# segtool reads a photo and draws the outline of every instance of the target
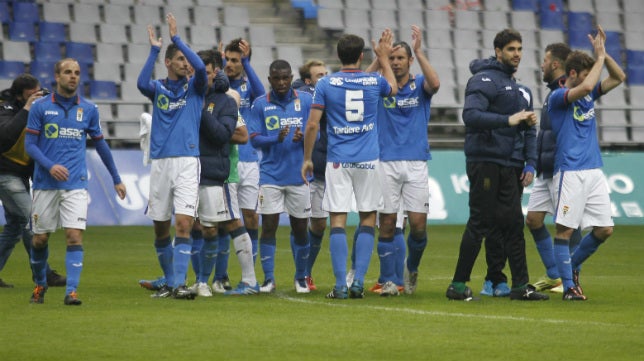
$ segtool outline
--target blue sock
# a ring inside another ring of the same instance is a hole
[[[73,246],[67,246],[66,255],[66,275],[67,279],[66,286],[66,294],[70,293],[77,290],[83,265],[83,261],[84,255],[83,247],[79,245]]]
[[[216,236],[211,238],[204,238],[204,244],[200,253],[199,252],[200,260],[200,272],[198,278],[198,282],[208,283],[213,270],[215,266],[218,254],[218,239]]]
[[[572,255],[572,266],[574,270],[581,266],[581,264],[593,254],[597,251],[598,247],[604,242],[596,237],[591,230],[582,240],[576,250]]]
[[[48,250],[48,245],[42,248],[38,248],[32,247],[30,251],[30,261],[33,275],[35,279],[35,284],[47,287],[46,272],[47,262],[49,253]]]
[[[258,230],[256,229],[249,229],[247,228],[246,230],[248,234],[251,239],[252,252],[253,258],[253,264],[254,262],[255,264],[258,251]]]
[[[355,258],[356,260],[355,248],[359,231],[359,225],[355,230],[353,236],[352,248],[351,255],[351,269],[354,270],[355,270]],[[345,234],[345,240],[346,238],[346,232]]]
[[[530,230],[534,239],[540,257],[546,269],[547,276],[552,279],[556,279],[559,278],[559,273],[557,267],[557,263],[555,260],[553,242],[551,236],[546,227],[543,225],[539,228],[534,230]]]
[[[215,280],[222,280],[228,278],[227,270],[229,258],[230,250],[230,235],[227,233],[224,234],[220,233],[218,239],[218,255],[216,260],[215,271]]]
[[[334,275],[336,279],[335,288],[339,289],[342,287],[346,287],[346,281],[348,248],[345,228],[332,228],[330,232],[330,242],[329,240],[330,253]]]
[[[310,246],[309,255],[306,268],[306,274],[311,277],[312,272],[312,268],[320,251],[321,247],[322,240],[324,235],[324,231],[320,234],[313,233],[309,227],[308,232],[309,242]]]
[[[395,268],[395,261],[396,263],[395,254],[395,246],[393,242],[393,237],[379,237],[377,247],[377,252],[379,257],[380,263],[380,274],[377,282],[382,284],[388,281],[392,281],[395,282],[396,275]]]
[[[307,267],[310,248],[310,245],[307,237],[299,240],[292,236],[292,252],[294,257],[295,271],[295,279],[303,279],[307,274]]]
[[[365,226],[360,226],[355,248],[356,259],[355,264],[356,268],[356,272],[354,280],[358,280],[364,283],[364,278],[367,272],[372,254],[374,245],[375,231],[373,227]]]
[[[259,251],[260,261],[265,276],[265,280],[271,280],[275,281],[274,274],[275,261],[276,241],[275,237],[270,239],[260,239],[259,245],[260,253]]]
[[[572,273],[571,260],[569,246],[569,241],[564,239],[555,238],[554,243],[554,252],[557,263],[557,268],[563,284],[564,290],[574,287],[574,284],[572,280]]]
[[[405,262],[407,249],[403,230],[402,228],[396,228],[393,241],[395,252],[395,270],[396,278],[395,283],[398,285],[404,285],[404,268],[406,267]]]
[[[425,233],[424,237],[419,239],[413,238],[411,230],[407,240],[408,250],[407,267],[410,272],[417,272],[422,257],[427,244],[427,237]]]
[[[171,288],[174,284],[174,279],[173,256],[173,249],[170,237],[158,240],[155,240],[155,246],[158,259],[161,268],[164,274],[166,280],[166,284]]]
[[[196,230],[192,230],[191,233],[192,243],[191,258],[191,262],[194,273],[197,279],[201,271],[201,258],[200,254],[204,244],[203,234],[202,231]]]
[[[188,267],[190,261],[191,255],[191,251],[192,247],[190,238],[175,237],[173,253],[173,257],[174,279],[173,288],[185,285]]]

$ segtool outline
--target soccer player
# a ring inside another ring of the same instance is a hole
[[[193,299],[196,295],[184,285],[191,254],[191,241],[190,234],[196,213],[198,197],[199,169],[199,127],[204,98],[208,82],[205,66],[197,54],[184,43],[177,33],[177,26],[175,17],[170,13],[166,17],[172,42],[166,49],[164,61],[168,72],[167,78],[154,80],[151,79],[155,61],[161,49],[162,39],[156,37],[152,26],[148,26],[148,34],[151,47],[150,54],[138,78],[137,86],[141,93],[152,101],[153,107],[150,145],[151,171],[150,193],[147,214],[154,221],[155,245],[159,261],[167,284],[160,288],[152,297],[172,297],[183,299]],[[170,230],[173,210],[175,217],[175,240],[171,240]],[[187,78],[193,68],[194,76]]]
[[[446,293],[448,300],[472,300],[472,291],[467,285],[484,237],[497,240],[494,250],[500,263],[504,264],[507,255],[512,273],[512,288],[508,297],[518,300],[543,300],[549,297],[534,291],[534,287],[528,284],[529,279],[525,251],[525,240],[523,236],[524,221],[521,206],[522,189],[531,182],[536,159],[535,130],[536,116],[532,110],[532,95],[529,89],[516,83],[513,77],[521,60],[522,50],[522,37],[516,30],[506,29],[496,34],[494,41],[495,57],[473,61],[470,66],[473,75],[468,81],[465,96],[463,119],[466,126],[465,150],[467,175],[470,182],[469,204],[470,216],[462,238],[455,273]],[[495,287],[505,280],[492,280]]]
[[[81,305],[77,290],[83,265],[84,253],[82,243],[83,232],[86,228],[88,203],[89,199],[87,190],[88,176],[86,165],[86,137],[90,136],[102,161],[108,170],[113,180],[115,190],[119,198],[124,199],[126,195],[126,187],[121,181],[108,145],[103,136],[99,121],[98,107],[76,94],[81,83],[81,71],[77,60],[66,58],[55,63],[54,74],[57,86],[55,93],[34,102],[31,107],[26,128],[25,149],[30,157],[34,160],[32,221],[33,237],[33,246],[31,250],[31,263],[36,285],[31,296],[31,303],[43,303],[47,287],[46,272],[49,253],[48,244],[49,236],[60,226],[64,227],[67,247],[65,260],[67,279],[64,305]]]
[[[25,130],[31,104],[37,99],[48,94],[47,90],[41,89],[38,79],[27,73],[19,75],[14,79],[10,88],[0,92],[0,199],[2,203],[6,222],[0,235],[0,271],[3,269],[15,246],[22,237],[23,245],[29,256],[32,245],[33,234],[29,226],[29,222],[32,204],[29,181],[33,173],[34,166],[33,161],[26,152],[24,148]],[[47,286],[65,286],[66,281],[65,277],[52,270],[47,263]],[[7,283],[0,279],[0,288],[13,288],[12,284]]]
[[[421,49],[422,35],[419,26],[412,25],[412,46],[402,40],[393,44],[395,50],[389,57],[389,64],[396,78],[398,92],[395,97],[385,97],[380,99],[378,111],[378,133],[380,152],[380,173],[383,190],[384,207],[379,213],[379,233],[377,250],[380,261],[380,277],[373,291],[380,291],[381,296],[398,295],[396,260],[404,260],[399,264],[404,267],[404,291],[411,295],[416,289],[419,264],[427,243],[427,222],[429,191],[427,161],[431,159],[430,149],[427,137],[427,126],[430,116],[430,103],[432,95],[438,91],[440,84],[438,75]],[[405,244],[403,232],[396,232],[397,214],[400,209],[406,212],[410,227],[410,233],[407,242],[409,253],[405,266]],[[422,73],[419,77],[409,73],[414,60],[418,60]],[[374,61],[366,71],[378,70],[378,60]]]
[[[554,252],[557,266],[564,288],[563,300],[587,300],[579,283],[579,268],[613,232],[613,221],[611,215],[611,207],[606,178],[601,169],[603,165],[597,135],[594,101],[622,83],[626,77],[623,71],[611,56],[606,53],[605,46],[606,35],[599,25],[595,37],[588,35],[593,46],[595,59],[582,51],[573,51],[566,59],[565,69],[567,78],[564,87],[553,91],[549,99],[547,110],[557,139],[555,162],[554,186],[557,191],[557,199],[555,211],[556,234],[554,242]],[[570,236],[579,226],[583,228],[592,227],[592,231],[585,236],[572,256],[569,247]],[[607,70],[609,76],[600,81],[600,77],[603,67]]]
[[[265,90],[261,81],[250,64],[252,52],[250,44],[244,39],[238,38],[229,42],[222,51],[226,60],[224,70],[230,81],[230,87],[239,93],[240,99],[239,111],[245,122],[250,116],[250,111],[253,101],[260,96],[265,94]],[[249,142],[238,146],[239,154],[238,173],[239,171],[238,197],[244,223],[252,242],[253,248],[253,256],[255,259],[258,249],[258,238],[259,218],[257,212],[257,207],[259,187],[259,157],[256,149]],[[220,250],[216,274],[217,282],[224,286],[229,287],[228,277],[226,273],[227,255],[225,249],[229,248],[229,243],[225,238],[220,241]]]
[[[309,183],[311,199],[311,215],[308,233],[310,248],[306,274],[305,278],[308,286],[311,291],[318,290],[312,277],[312,269],[321,248],[322,241],[327,224],[328,212],[321,208],[325,185],[325,175],[327,147],[326,119],[324,114],[320,120],[320,132],[319,137],[316,141],[313,149],[312,160],[314,165],[313,176],[313,180]],[[313,94],[318,80],[327,75],[327,69],[325,63],[319,60],[311,59],[306,62],[299,69],[300,78],[293,83],[293,88]]]
[[[381,97],[394,96],[397,92],[396,80],[389,64],[393,35],[390,29],[385,29],[377,45],[372,41],[383,75],[362,72],[360,68],[363,58],[364,40],[357,35],[345,34],[338,41],[337,52],[342,65],[341,70],[319,80],[316,86],[313,104],[304,135],[304,161],[300,173],[304,180],[313,173],[312,153],[315,141],[318,135],[320,118],[326,111],[328,139],[326,175],[326,185],[322,208],[330,212],[330,250],[336,285],[326,297],[335,299],[360,298],[364,297],[364,277],[367,271],[373,249],[376,218],[376,212],[382,205],[382,195],[378,177],[379,157],[377,122],[378,101]],[[349,290],[346,284],[348,247],[345,228],[348,213],[351,207],[351,195],[352,189],[355,196],[360,222],[355,248],[356,256],[356,274]]]
[[[199,205],[198,209],[199,221],[202,228],[204,243],[199,259],[200,264],[197,285],[197,294],[205,296],[212,296],[208,280],[217,260],[218,246],[218,228],[222,227],[231,235],[242,270],[242,279],[237,288],[226,293],[231,294],[257,294],[259,290],[253,266],[251,240],[239,218],[238,212],[237,199],[232,197],[227,182],[231,168],[230,156],[231,140],[235,132],[238,119],[238,108],[234,98],[226,94],[228,87],[228,79],[220,70],[222,66],[222,57],[219,51],[206,50],[198,53],[207,68],[209,90],[205,99],[205,106],[202,113],[200,131],[200,153],[201,173],[199,191]]]
[[[247,122],[252,145],[262,151],[262,158],[260,162],[260,187],[258,212],[262,215],[262,232],[260,237],[259,254],[265,278],[259,291],[267,293],[274,292],[276,285],[274,272],[276,243],[276,233],[279,223],[279,214],[286,211],[289,216],[291,228],[290,242],[295,264],[294,286],[297,293],[310,293],[305,279],[309,247],[307,227],[311,209],[310,191],[308,185],[293,169],[301,169],[303,161],[303,136],[302,129],[306,124],[311,107],[312,97],[309,93],[293,90],[291,85],[293,79],[291,66],[287,61],[279,59],[270,63],[268,80],[272,89],[268,94],[258,97],[253,103],[250,117]]]

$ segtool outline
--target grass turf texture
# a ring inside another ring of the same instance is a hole
[[[327,232],[313,275],[319,290],[307,295],[297,295],[293,288],[293,263],[285,227],[279,228],[276,266],[277,292],[271,295],[199,298],[194,301],[149,298],[150,292],[139,287],[137,281],[142,278],[154,278],[161,273],[152,247],[152,227],[90,227],[85,234],[85,257],[79,292],[83,305],[79,307],[63,306],[64,288],[49,288],[42,306],[28,303],[32,287],[24,248],[19,243],[0,277],[16,286],[12,289],[0,289],[0,360],[60,360],[70,358],[86,360],[325,360],[329,359],[400,360],[533,360],[548,359],[587,360],[640,360],[644,351],[644,332],[641,281],[644,272],[642,235],[644,227],[618,226],[612,238],[583,267],[581,281],[589,300],[585,302],[563,302],[558,294],[551,294],[551,300],[544,302],[521,302],[500,298],[483,298],[478,302],[448,301],[444,295],[454,269],[463,226],[429,226],[429,247],[422,261],[416,294],[384,299],[368,291],[362,300],[328,300],[323,297],[334,284],[329,256]],[[50,239],[50,264],[64,274],[63,231],[58,231]],[[544,274],[531,236],[525,233],[532,281]],[[478,296],[485,271],[484,254],[480,254],[469,285]],[[365,283],[366,289],[376,281],[379,265],[375,251]],[[239,267],[231,245],[230,272],[232,281],[239,279]],[[258,261],[257,273],[260,283],[264,277]]]

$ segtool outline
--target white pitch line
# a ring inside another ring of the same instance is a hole
[[[555,324],[574,324],[583,325],[604,326],[623,327],[627,325],[623,324],[599,322],[556,319],[533,318],[509,316],[489,315],[445,312],[441,311],[429,311],[406,308],[391,307],[367,305],[361,305],[357,307],[378,311],[397,312],[419,315],[464,318],[477,318],[489,320],[498,320],[527,322],[539,322]],[[332,307],[354,307],[354,305],[343,303],[331,303],[291,297],[284,294],[275,293],[278,298],[288,301],[313,305],[320,305]],[[449,301],[452,302],[461,302],[459,301]]]

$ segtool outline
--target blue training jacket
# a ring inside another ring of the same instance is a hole
[[[536,170],[538,174],[542,174],[544,179],[549,179],[553,177],[554,172],[554,168],[556,148],[556,135],[552,128],[552,124],[547,111],[548,105],[548,99],[552,91],[562,87],[565,80],[565,76],[562,76],[547,85],[550,91],[546,97],[543,106],[543,110],[541,114],[540,125],[540,129],[537,136],[537,151],[538,157]]]

